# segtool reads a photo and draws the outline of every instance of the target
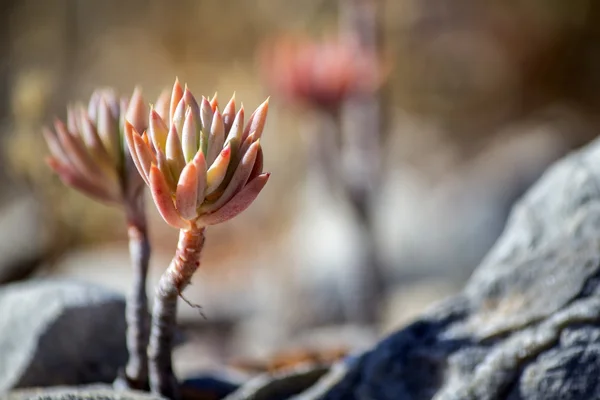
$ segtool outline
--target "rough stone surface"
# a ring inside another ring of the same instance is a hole
[[[80,387],[64,387],[27,389],[17,390],[10,392],[4,396],[0,396],[1,400],[165,400],[164,398],[144,392],[132,391],[116,391],[109,386],[101,385],[91,385]]]
[[[0,288],[0,393],[15,388],[57,385],[70,385],[101,382],[111,382],[115,377],[118,369],[125,364],[127,357],[125,338],[124,298],[120,295],[95,285],[69,281],[33,281],[8,285]]]
[[[363,400],[531,400],[544,399],[583,400],[600,399],[600,139],[586,148],[569,156],[552,166],[540,180],[515,206],[502,236],[475,272],[461,293],[432,309],[412,324],[386,338],[371,350],[350,361],[335,366],[316,384],[292,399]]]
[[[320,365],[308,365],[304,366],[299,366],[291,370],[272,374],[268,373],[258,376],[250,381],[241,388],[228,396],[223,400],[244,400],[248,399],[257,400],[279,400],[289,398],[301,392],[306,388],[314,384],[327,372],[328,368]]]

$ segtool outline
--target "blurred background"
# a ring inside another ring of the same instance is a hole
[[[0,0],[0,183],[0,284],[41,277],[90,280],[126,293],[132,280],[122,211],[103,206],[64,186],[44,164],[47,149],[40,130],[56,116],[64,119],[68,102],[86,101],[97,86],[111,86],[127,96],[139,84],[150,103],[179,76],[197,97],[217,94],[223,105],[235,90],[237,99],[250,111],[271,95],[269,116],[264,135],[265,169],[273,174],[257,201],[239,218],[209,229],[202,265],[185,295],[203,306],[206,320],[196,310],[181,302],[178,317],[186,339],[176,353],[176,367],[182,376],[206,365],[236,364],[260,370],[281,351],[341,352],[367,346],[379,337],[402,326],[432,304],[458,291],[502,231],[511,206],[553,161],[596,137],[600,92],[600,3],[589,0],[326,0],[232,0],[228,1],[168,0]],[[150,292],[173,255],[178,233],[165,224],[149,201],[152,246]],[[351,44],[326,42],[337,35],[358,38]]]

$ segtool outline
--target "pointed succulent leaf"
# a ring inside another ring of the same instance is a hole
[[[151,194],[159,212],[165,221],[172,226],[179,229],[185,229],[189,228],[189,223],[182,218],[178,213],[173,202],[169,188],[161,171],[154,165],[152,165],[150,171],[149,177]]]
[[[120,111],[118,115],[118,128],[121,129],[124,125],[128,108],[129,104],[129,100],[125,97],[121,97],[120,102]],[[141,132],[146,127],[144,126],[140,127]]]
[[[124,124],[124,134],[127,146],[128,152],[139,174],[148,185],[148,177],[141,163],[137,154],[136,145],[134,135],[139,135],[135,130],[135,128],[126,120]]]
[[[198,129],[201,129],[200,107],[198,103],[193,95],[186,85],[184,92],[183,98],[184,98],[186,106],[191,108],[193,115],[196,120],[198,125]]]
[[[176,131],[180,136],[182,131],[185,119],[186,109],[185,99],[182,98],[176,108],[173,116],[171,125],[176,127]]]
[[[266,184],[270,176],[270,173],[266,173],[258,176],[247,184],[240,192],[235,195],[232,199],[219,209],[212,213],[201,216],[199,223],[205,226],[221,223],[233,218],[248,208],[255,200]]]
[[[148,147],[143,140],[139,135],[134,133],[132,136],[133,137],[135,153],[138,160],[139,160],[139,164],[143,172],[143,176],[147,181],[149,176],[151,165],[158,163],[154,156],[150,152]]]
[[[220,152],[223,148],[225,137],[225,130],[223,120],[219,112],[216,112],[213,118],[209,135],[208,140],[206,156],[206,161],[208,166],[211,166],[214,161],[217,157]]]
[[[235,91],[231,99],[225,107],[222,114],[223,114],[223,123],[226,131],[230,131],[234,119],[236,114],[236,110],[235,97],[236,96]]]
[[[238,149],[242,142],[242,135],[244,127],[244,109],[243,105],[242,105],[235,118],[232,124],[231,130],[230,130],[228,135],[224,143],[228,143],[232,142],[232,148],[235,152]]]
[[[177,77],[175,83],[173,87],[170,102],[169,125],[173,125],[173,118],[176,110],[179,104],[183,97],[183,90]]]
[[[243,157],[243,156],[246,152],[252,143],[259,139],[257,138],[255,133],[251,133],[244,141],[241,146],[239,152],[239,157]]]
[[[143,132],[147,128],[148,124],[148,112],[146,104],[143,99],[142,92],[140,87],[136,87],[126,110],[125,117],[136,129],[139,132]]]
[[[107,88],[101,91],[101,96],[105,101],[108,106],[110,113],[115,121],[118,117],[120,112],[120,102],[116,93],[114,89],[110,88]]]
[[[168,134],[168,129],[163,120],[155,109],[151,109],[150,113],[149,124],[149,134],[156,149],[161,149],[164,153],[166,150],[166,145]]]
[[[263,153],[262,148],[260,145],[259,147],[257,155],[254,165],[254,166],[248,180],[250,182],[253,180],[263,172]]]
[[[74,133],[79,132],[80,130],[80,125],[78,120],[77,119],[76,108],[72,105],[68,105],[67,108],[67,127],[69,132]]]
[[[196,207],[198,207],[203,203],[205,196],[205,191],[207,183],[207,167],[205,158],[204,153],[199,149],[193,160],[193,163],[196,167],[198,178]]]
[[[214,113],[209,102],[208,101],[205,97],[202,97],[200,108],[200,113],[202,125],[204,131],[207,131],[211,125],[213,119],[213,115]]]
[[[58,139],[69,159],[71,164],[80,171],[88,180],[100,180],[105,179],[101,171],[91,158],[80,139],[70,134],[62,121],[56,120],[54,124]]]
[[[185,161],[182,149],[180,140],[178,134],[174,125],[172,125],[167,138],[166,151],[167,162],[175,180],[179,181],[179,177],[185,165]]]
[[[156,154],[158,168],[162,173],[172,193],[176,193],[177,181],[174,177],[172,172],[169,166],[167,158],[164,152],[158,151]]]
[[[98,120],[98,110],[100,99],[100,90],[96,89],[92,94],[90,100],[88,104],[88,114],[93,123],[96,124]]]
[[[63,183],[80,191],[90,197],[105,202],[110,203],[119,202],[119,193],[113,193],[102,186],[98,186],[96,182],[88,180],[73,168],[67,165],[62,163],[53,157],[48,157],[46,161],[50,168],[55,171]]]
[[[188,108],[183,126],[182,133],[182,146],[185,159],[186,162],[190,162],[196,154],[198,145],[197,131],[197,124],[195,119],[192,113],[192,109]]]
[[[183,219],[190,220],[197,218],[196,204],[198,193],[198,173],[195,165],[193,162],[187,164],[182,171],[176,190],[176,208]]]
[[[161,118],[165,121],[169,121],[170,117],[170,104],[171,94],[168,90],[164,90],[160,95],[157,100],[153,107]]]
[[[267,98],[254,112],[249,119],[243,135],[243,141],[249,134],[254,132],[257,138],[261,138],[265,124],[268,112],[269,102],[270,98]]]
[[[246,154],[245,154],[236,168],[231,180],[225,182],[227,185],[222,195],[212,204],[208,205],[205,209],[206,212],[211,212],[216,210],[222,206],[234,196],[246,183],[253,169],[260,144],[260,140],[251,145]]]
[[[118,121],[114,118],[109,105],[103,96],[100,100],[98,111],[98,117],[97,128],[99,136],[103,142],[106,149],[114,163],[118,164],[120,160],[120,142],[118,126]]]
[[[104,146],[95,126],[89,118],[84,109],[81,109],[79,117],[81,128],[81,132],[83,139],[93,155],[99,162],[108,167],[112,168],[111,158]]]
[[[134,200],[136,196],[142,195],[144,187],[144,185],[150,183],[146,181],[147,178],[142,176],[136,166],[133,160],[133,156],[130,152],[130,150],[126,144],[124,147],[124,158],[125,166],[124,177],[123,177],[125,185],[124,186],[125,193],[124,194],[127,199]]]
[[[205,192],[208,195],[214,192],[222,183],[229,166],[231,151],[229,143],[221,152],[207,172],[207,183]]]
[[[70,163],[68,155],[65,152],[55,133],[47,127],[42,128],[42,133],[45,139],[49,149],[52,155],[56,160],[62,164],[68,164]]]
[[[210,101],[210,103],[213,113],[217,108],[218,110],[218,94],[216,91],[213,97]]]

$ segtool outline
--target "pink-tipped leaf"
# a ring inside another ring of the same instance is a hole
[[[185,229],[189,228],[189,223],[182,218],[178,213],[173,202],[169,188],[161,171],[154,165],[152,165],[150,171],[149,179],[150,183],[150,190],[156,206],[160,214],[167,223],[172,226],[179,229]]]
[[[259,146],[259,147],[254,166],[248,180],[250,182],[253,180],[263,172],[263,153],[262,146]]]
[[[61,145],[71,164],[76,168],[88,179],[92,181],[97,180],[104,180],[106,177],[94,162],[82,143],[81,139],[70,134],[63,122],[57,119],[54,124],[57,135]]]
[[[183,97],[183,90],[177,77],[172,90],[170,102],[169,121],[169,125],[173,125],[173,119],[176,109]]]
[[[167,160],[165,153],[159,150],[156,154],[157,161],[157,165],[159,169],[162,173],[172,193],[176,193],[177,182],[172,173]]]
[[[166,151],[166,156],[169,167],[172,173],[175,180],[178,181],[181,173],[186,163],[185,162],[180,140],[178,134],[176,130],[175,125],[172,125],[167,138]]]
[[[197,124],[190,106],[186,113],[185,121],[183,125],[182,134],[182,147],[186,163],[192,160],[196,153],[198,145],[197,128]]]
[[[149,184],[148,178],[146,173],[141,163],[137,154],[136,145],[134,135],[139,136],[134,127],[128,122],[130,121],[125,120],[124,127],[124,135],[126,140],[126,144],[129,151],[130,156],[139,174],[142,178],[146,184]]]
[[[216,112],[212,121],[210,133],[208,140],[206,161],[208,166],[211,166],[223,148],[225,137],[225,132],[224,123],[222,118],[219,112]]]
[[[67,165],[70,164],[69,157],[65,152],[55,133],[47,127],[43,127],[42,132],[52,156],[56,158],[59,163]]]
[[[161,93],[153,107],[161,118],[165,121],[169,121],[170,117],[170,103],[171,95],[170,91],[165,89]]]
[[[80,191],[94,199],[108,203],[114,203],[119,201],[119,193],[113,193],[105,188],[96,184],[94,181],[90,181],[80,174],[74,168],[62,163],[53,157],[48,157],[46,161],[49,167],[57,173],[63,183]]]
[[[229,165],[231,154],[231,149],[229,143],[220,153],[218,157],[207,171],[207,183],[205,192],[208,195],[214,192],[221,184],[226,174]]]
[[[244,127],[244,108],[242,104],[232,124],[231,130],[230,130],[228,135],[224,143],[232,143],[232,150],[237,151],[242,142],[242,135]]]
[[[142,95],[142,91],[140,87],[136,87],[130,100],[126,110],[125,118],[135,127],[138,132],[142,132],[147,128],[148,122],[148,111],[146,103],[145,103]]]
[[[231,219],[238,215],[249,207],[255,200],[266,184],[270,176],[270,173],[266,173],[260,175],[251,181],[238,193],[228,202],[224,206],[212,213],[208,214],[202,216],[199,222],[205,226],[218,224]]]
[[[204,153],[199,149],[192,162],[196,167],[197,172],[198,176],[198,182],[196,207],[199,207],[203,203],[205,196],[205,192],[207,181],[207,167],[205,158]]]
[[[236,106],[235,99],[236,95],[234,91],[231,99],[225,107],[222,114],[223,114],[223,123],[226,131],[230,130],[234,120],[236,113]]]
[[[120,139],[119,135],[118,122],[111,112],[110,107],[105,98],[101,96],[98,109],[98,117],[97,126],[98,134],[102,141],[104,146],[116,166],[120,161]]]
[[[242,158],[231,179],[228,183],[222,195],[212,204],[208,205],[203,211],[210,212],[217,210],[233,197],[246,183],[253,169],[260,144],[260,140],[251,145],[247,152]]]
[[[134,148],[136,157],[139,163],[141,170],[140,172],[145,181],[149,183],[149,176],[150,170],[152,165],[157,163],[157,161],[150,151],[147,145],[144,141],[139,135],[134,133],[132,136],[133,140]]]
[[[176,108],[172,119],[171,125],[176,127],[177,133],[180,135],[182,131],[184,122],[185,121],[186,107],[185,99],[182,98]]]
[[[150,137],[156,149],[161,149],[163,152],[166,151],[166,145],[168,134],[168,128],[163,120],[155,109],[151,109],[150,113],[149,122],[149,127],[148,129]]]
[[[265,125],[268,112],[270,98],[267,98],[254,112],[249,119],[246,127],[243,134],[242,140],[245,140],[250,133],[255,133],[256,137],[259,138],[262,136],[263,130]]]
[[[181,217],[187,220],[194,220],[197,216],[196,205],[198,193],[198,175],[196,167],[194,163],[188,163],[182,171],[176,190],[176,207]]]
[[[201,101],[200,108],[200,114],[202,125],[204,131],[208,131],[213,119],[213,115],[214,113],[208,100],[203,96]]]

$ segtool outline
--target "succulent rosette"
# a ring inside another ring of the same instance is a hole
[[[150,110],[148,131],[142,131],[129,121],[125,121],[125,135],[133,160],[142,178],[150,188],[153,199],[161,215],[170,226],[185,230],[193,230],[220,223],[235,217],[252,203],[269,179],[270,173],[263,173],[263,157],[260,141],[268,110],[268,100],[261,104],[246,121],[243,106],[236,110],[235,94],[221,112],[216,96],[210,101],[204,97],[198,102],[187,87],[183,88],[177,79],[170,97],[161,96],[155,107]]]
[[[48,128],[42,129],[51,154],[46,161],[65,184],[74,188],[95,199],[106,203],[119,204],[134,202],[143,190],[143,182],[135,168],[124,139],[123,127],[125,118],[138,129],[143,131],[148,125],[147,110],[140,91],[137,87],[129,101],[126,97],[119,98],[114,90],[108,88],[96,90],[92,95],[86,108],[82,103],[68,106],[66,124],[57,118],[54,122],[54,131]]]

